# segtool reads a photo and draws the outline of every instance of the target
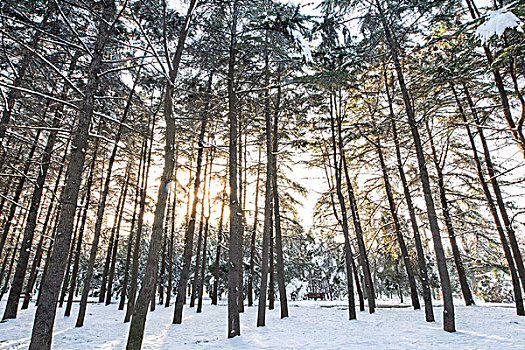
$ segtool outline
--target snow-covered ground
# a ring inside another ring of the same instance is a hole
[[[202,314],[196,314],[194,309],[185,308],[183,325],[171,324],[173,308],[157,306],[157,310],[148,315],[143,349],[351,349],[499,349],[525,349],[525,318],[516,316],[514,308],[501,305],[487,305],[470,307],[456,306],[457,333],[445,333],[441,327],[441,308],[435,308],[437,323],[425,323],[423,310],[414,311],[410,308],[384,308],[389,304],[379,301],[380,308],[372,316],[366,312],[358,313],[358,321],[348,321],[348,312],[343,301],[298,301],[290,303],[290,318],[279,319],[279,305],[267,314],[267,327],[256,328],[257,307],[249,307],[242,316],[242,336],[232,339],[226,339],[227,308],[224,300],[219,306],[212,306],[206,299]],[[122,323],[124,312],[117,310],[117,305],[89,304],[84,328],[74,328],[75,317],[63,318],[63,310],[59,308],[54,330],[53,349],[124,349],[129,325]],[[35,309],[33,304],[30,309],[19,312],[19,319],[0,324],[0,349],[26,349],[29,343],[33,318]],[[79,305],[75,303],[72,314],[76,316]],[[0,304],[2,314],[5,305],[5,301]]]

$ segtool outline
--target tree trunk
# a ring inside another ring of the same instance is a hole
[[[202,313],[202,307],[204,287],[205,271],[207,266],[206,262],[207,258],[207,243],[209,227],[209,215],[205,219],[205,223],[203,243],[202,264],[200,274],[200,282],[198,285],[198,300],[196,313]]]
[[[274,219],[272,215],[270,234],[269,245],[269,298],[268,309],[272,311],[275,307],[275,277],[274,258],[275,260],[274,251]],[[272,190],[272,202],[273,200],[273,188]],[[272,214],[273,216],[273,204],[272,206]]]
[[[189,277],[194,239],[196,216],[199,190],[201,182],[202,161],[204,148],[204,139],[206,131],[208,115],[206,110],[202,115],[198,144],[196,171],[193,190],[193,197],[186,235],[185,236],[183,256],[183,265],[180,278],[177,287],[175,307],[173,319],[173,324],[182,324],[182,317],[183,307],[186,297],[186,285],[187,287]],[[208,87],[211,89],[211,74]]]
[[[200,262],[200,254],[202,246],[202,242],[203,238],[202,235],[204,227],[204,198],[206,190],[205,189],[206,185],[207,169],[207,164],[205,164],[205,170],[203,180],[204,180],[203,187],[203,197],[201,200],[201,210],[199,224],[196,252],[195,260],[194,273],[194,277],[191,290],[190,303],[189,307],[194,307],[195,303],[196,295],[198,287],[198,277]]]
[[[366,252],[360,220],[353,188],[349,174],[346,158],[341,142],[341,154],[344,173],[348,191],[348,195],[352,218],[357,239],[359,254],[359,259],[363,270],[364,280],[364,289],[367,298],[369,313],[375,312],[375,293],[368,260]]]
[[[15,271],[12,288],[11,288],[3,319],[16,318],[17,314],[18,306],[29,259],[30,252],[37,223],[37,213],[42,199],[44,187],[51,161],[52,153],[56,143],[58,131],[52,130],[49,134],[40,165],[40,170],[36,181],[36,185],[32,197],[28,217],[25,228],[18,262]],[[53,128],[57,129],[60,125],[62,115],[63,105],[56,107],[54,116],[51,124]],[[70,74],[75,69],[80,53],[76,52],[69,67]],[[63,97],[67,94],[68,88],[64,86]],[[39,243],[40,250],[43,244]],[[57,181],[61,178],[59,174]],[[46,223],[48,218],[46,215]],[[39,242],[43,242],[42,238]],[[52,201],[54,201],[54,195]]]
[[[151,301],[157,275],[160,246],[163,232],[163,226],[167,196],[167,187],[173,175],[174,164],[176,124],[173,115],[173,85],[177,77],[180,63],[186,39],[194,9],[196,4],[196,0],[191,0],[189,4],[183,25],[180,30],[176,51],[173,58],[169,75],[169,81],[166,82],[166,89],[164,99],[164,116],[166,124],[166,128],[165,132],[166,142],[164,161],[164,168],[160,185],[158,190],[153,227],[144,277],[134,310],[129,332],[127,344],[127,349],[138,349],[141,347],[146,319],[148,303]]]
[[[36,228],[38,211],[42,196],[45,182],[51,159],[51,152],[54,146],[57,132],[50,132],[44,152],[39,174],[36,181],[36,185],[32,195],[31,202],[25,227],[20,252],[13,279],[12,286],[10,290],[8,299],[3,317],[3,319],[16,318],[20,296],[22,290],[26,272],[35,229]],[[31,158],[36,148],[36,141],[30,152]],[[58,121],[54,120],[53,125],[57,126]],[[27,164],[31,164],[29,158]]]
[[[330,95],[330,125],[332,137],[332,152],[336,184],[336,190],[341,212],[341,219],[340,223],[343,229],[344,241],[344,247],[346,267],[347,285],[349,309],[349,320],[356,319],[355,302],[352,273],[352,264],[353,258],[351,250],[348,224],[348,220],[345,201],[342,190],[342,177],[341,164],[342,166],[344,156],[341,149],[342,145],[336,138],[334,114],[332,100],[332,95]],[[337,151],[338,147],[340,152],[338,160]],[[334,216],[336,213],[334,205]],[[369,297],[369,300],[374,298]]]
[[[265,88],[264,95],[265,134],[266,138],[266,168],[265,191],[264,216],[262,244],[261,267],[261,274],[259,295],[257,321],[257,327],[265,326],[266,317],[266,303],[268,287],[269,252],[270,240],[272,225],[273,199],[272,191],[273,189],[271,180],[272,170],[273,143],[272,140],[272,126],[269,90]],[[269,86],[270,81],[269,60],[268,50],[265,55],[265,85]],[[266,32],[266,38],[268,41],[268,32]]]
[[[164,276],[166,268],[166,246],[168,243],[167,226],[168,220],[165,220],[164,225],[163,243],[161,250],[161,258],[159,270],[158,290],[159,292],[159,305],[164,305]],[[167,206],[167,210],[166,217],[169,217],[169,207],[170,201],[169,194],[168,192]]]
[[[54,206],[56,196],[64,168],[65,161],[68,153],[70,138],[68,138],[60,164],[53,190],[50,202],[47,209],[46,217],[43,224],[39,240],[28,280],[26,286],[24,299],[21,309],[28,309],[31,298],[31,296],[37,277],[38,270],[43,254],[43,245],[49,225],[52,213],[55,214],[58,210],[58,206]]]
[[[419,272],[423,293],[423,297],[425,309],[425,317],[427,322],[435,322],[432,305],[432,298],[429,281],[425,256],[417,221],[408,183],[403,167],[398,136],[397,129],[394,117],[392,98],[390,94],[388,82],[385,69],[385,89],[387,96],[389,108],[389,115],[391,123],[396,155],[398,172],[400,177],[409,214],[413,232],[417,256]]]
[[[437,175],[439,193],[445,224],[449,237],[454,259],[455,264],[458,275],[460,281],[460,285],[466,306],[475,305],[474,301],[467,279],[466,274],[461,257],[461,253],[457,241],[454,228],[452,222],[444,181],[443,171],[436,151],[433,139],[428,122],[426,122],[426,126],[431,148],[433,161],[436,169]]]
[[[382,171],[384,184],[390,211],[392,217],[397,238],[409,282],[410,291],[413,308],[416,310],[421,308],[418,297],[416,284],[410,261],[410,257],[404,240],[396,210],[396,207],[389,179],[387,168],[385,162],[384,157],[379,138],[377,140],[376,148]],[[400,296],[401,295],[401,288],[400,291]]]
[[[173,257],[174,251],[175,229],[176,210],[177,200],[177,189],[178,183],[177,176],[178,164],[179,148],[179,144],[177,141],[175,152],[175,162],[174,167],[175,167],[173,179],[173,199],[171,215],[170,240],[169,238],[168,256],[167,269],[168,278],[166,294],[166,298],[165,307],[169,307],[171,298],[173,278]]]
[[[521,120],[517,127],[511,112],[511,107],[508,98],[503,79],[499,70],[493,66],[494,59],[488,45],[484,43],[483,47],[488,64],[493,74],[496,87],[498,91],[502,105],[503,113],[509,129],[513,137],[514,143],[515,141],[525,158],[525,136],[522,131],[523,121]],[[467,0],[466,2],[472,18],[475,19],[481,17],[473,0]],[[512,248],[512,239],[510,243]],[[519,278],[522,278],[521,274]]]
[[[78,123],[74,135],[72,145],[71,158],[66,175],[66,181],[63,193],[58,228],[58,234],[55,240],[53,252],[51,256],[48,272],[42,284],[41,302],[36,311],[29,350],[42,350],[51,348],[52,335],[60,286],[62,282],[70,244],[74,218],[85,157],[85,150],[87,145],[91,121],[95,104],[95,95],[98,89],[99,77],[105,46],[111,34],[113,28],[109,26],[116,12],[115,2],[111,0],[105,0],[101,3],[103,20],[99,20],[99,28],[92,58],[89,66],[87,83],[82,104],[81,112],[78,116]]]
[[[198,295],[198,302],[197,313],[202,312],[202,307],[204,287],[205,277],[205,273],[207,266],[207,244],[209,229],[209,220],[211,213],[211,191],[212,171],[213,167],[214,155],[213,149],[210,149],[209,154],[209,178],[207,182],[208,188],[207,193],[208,191],[207,201],[208,199],[208,210],[205,216],[204,240],[203,245],[202,261],[200,275],[200,281]]]
[[[486,139],[473,102],[469,92],[467,88],[465,88],[465,92],[469,106],[474,117],[477,129],[483,148],[485,162],[494,193],[496,198],[496,202],[500,212],[509,240],[511,250],[515,261],[518,274],[523,289],[525,292],[525,268],[522,255],[519,246],[512,224],[507,212],[498,180],[498,176],[494,167]]]
[[[404,79],[403,71],[397,53],[397,48],[392,37],[391,32],[379,0],[376,0],[376,6],[380,13],[380,19],[382,23],[388,45],[393,59],[398,80],[401,90],[407,116],[415,146],[420,174],[429,221],[431,233],[433,238],[434,246],[443,295],[444,306],[443,313],[443,327],[445,331],[451,332],[455,332],[455,326],[454,309],[451,284],[446,264],[445,255],[441,239],[439,227],[430,185],[430,181],[426,165],[426,162],[414,112]]]
[[[96,220],[86,274],[84,280],[84,287],[82,293],[79,311],[75,327],[83,327],[85,316],[87,309],[87,301],[94,272],[94,268],[101,232],[107,197],[109,192],[113,167],[122,133],[131,105],[131,101],[139,78],[135,79],[133,87],[130,92],[115,138],[112,152],[108,161],[108,167],[99,204],[97,209]],[[109,262],[107,259],[103,273],[103,279],[100,292],[99,303],[104,301],[106,283],[109,266]],[[111,247],[108,247],[108,257],[110,256],[109,251]],[[140,75],[140,71],[136,74]]]
[[[76,288],[76,283],[79,269],[81,250],[82,250],[83,236],[85,229],[89,207],[91,200],[91,191],[93,185],[96,161],[98,153],[99,143],[98,138],[94,146],[94,147],[90,170],[86,185],[86,192],[85,199],[83,202],[83,213],[79,229],[76,248],[75,251],[75,259],[73,263],[73,268],[70,281],[69,293],[64,316],[70,317],[73,299]]]
[[[474,137],[471,131],[462,105],[453,84],[451,82],[451,89],[454,95],[460,115],[465,126],[473,154],[476,166],[477,174],[483,189],[487,202],[490,211],[497,229],[505,256],[509,267],[514,293],[514,299],[516,306],[516,311],[518,315],[525,316],[525,311],[522,294],[519,283],[519,280],[514,261],[506,238],[504,232],[496,207],[488,186],[487,182],[484,177],[481,162],[477,152]]]
[[[32,145],[25,163],[24,168],[22,172],[22,176],[20,177],[12,199],[10,208],[4,225],[2,235],[0,238],[0,257],[2,254],[5,243],[10,231],[11,225],[15,216],[16,210],[18,207],[18,202],[20,201],[20,197],[23,191],[25,183],[29,173],[35,152],[37,148],[38,140],[42,131],[38,130],[34,138]]]
[[[277,280],[279,295],[281,318],[285,318],[289,316],[284,271],[284,264],[281,227],[280,214],[280,209],[278,187],[277,165],[278,145],[278,127],[280,108],[281,89],[278,85],[276,100],[276,105],[274,113],[273,130],[273,154],[271,159],[272,161],[272,178],[273,192],[272,190],[274,205],[273,203],[274,224],[276,237],[275,238],[276,260]]]
[[[133,240],[137,215],[137,208],[139,204],[139,199],[141,196],[141,188],[140,184],[142,180],[142,175],[144,171],[146,160],[147,141],[144,139],[141,149],[141,154],[139,163],[138,172],[136,179],[135,188],[135,195],[134,206],[130,230],[127,245],[126,261],[125,262],[123,282],[122,283],[120,300],[118,310],[123,310],[125,305],[125,301],[127,296],[127,291],[129,276],[129,271],[131,263],[132,250],[133,246]]]
[[[138,220],[137,221],[137,230],[135,242],[133,250],[130,287],[126,312],[124,320],[125,323],[130,321],[133,313],[138,285],[139,259],[140,259],[140,248],[144,223],[144,219],[147,191],[153,144],[153,138],[156,121],[156,113],[150,121],[151,125],[150,136],[150,141],[148,151],[147,160],[143,164],[142,176],[143,176]]]
[[[255,262],[256,244],[256,237],[258,222],[258,203],[259,195],[260,173],[261,151],[261,147],[259,147],[258,150],[257,174],[256,176],[255,199],[254,220],[252,229],[252,233],[250,243],[250,260],[249,265],[248,288],[248,306],[253,306],[253,279]]]
[[[226,189],[226,182],[225,187],[222,194],[221,214],[220,214],[218,231],[217,236],[217,246],[214,267],[214,272],[215,272],[213,289],[212,294],[212,305],[217,305],[218,297],[218,286],[220,275],[220,266],[221,246],[223,238],[222,233],[223,235],[223,221],[224,215],[225,199],[224,197]]]
[[[228,338],[232,338],[236,336],[240,336],[239,294],[243,292],[239,290],[240,280],[239,282],[240,270],[242,267],[242,242],[243,232],[242,213],[239,205],[237,176],[238,178],[237,147],[239,133],[238,130],[238,102],[235,90],[235,77],[237,34],[237,23],[239,12],[239,0],[234,0],[232,18],[227,79],[228,101],[229,137],[229,173],[230,195],[230,226],[229,249],[228,290]]]
[[[122,221],[124,214],[124,210],[126,202],[127,194],[129,186],[129,179],[130,175],[131,163],[128,163],[125,176],[126,180],[123,191],[122,196],[120,208],[117,211],[118,219],[117,217],[116,233],[113,246],[111,260],[111,264],[109,272],[105,304],[110,305],[113,292],[113,282],[116,264],[118,256],[118,247],[120,236],[120,230]]]
[[[22,234],[21,229],[18,234],[15,242],[11,241],[11,244],[15,244],[9,248],[8,252],[5,256],[2,268],[2,272],[0,274],[0,285],[3,279],[5,280],[3,285],[0,291],[0,300],[2,300],[3,296],[6,292],[9,284],[9,281],[16,256],[16,255]],[[4,273],[6,264],[8,260],[10,261],[7,271],[4,275]],[[19,227],[20,219],[22,215],[21,213],[19,214],[17,225],[15,226]],[[9,255],[9,251],[12,251],[11,255]],[[13,239],[14,237],[14,231],[13,233]]]

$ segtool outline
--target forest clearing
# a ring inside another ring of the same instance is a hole
[[[143,349],[213,348],[324,349],[369,348],[525,349],[525,130],[525,2],[509,0],[3,0],[0,9],[0,349]]]

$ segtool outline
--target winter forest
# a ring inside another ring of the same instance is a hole
[[[1,0],[0,11],[0,349],[335,349],[356,348],[525,349],[525,130],[525,5],[524,1],[483,0]]]

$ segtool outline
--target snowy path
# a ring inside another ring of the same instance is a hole
[[[525,318],[516,316],[513,308],[484,306],[467,307],[461,306],[456,307],[456,322],[458,332],[450,334],[441,330],[441,308],[435,308],[438,323],[425,323],[423,311],[414,311],[409,308],[379,308],[373,316],[365,312],[358,313],[358,321],[348,321],[343,301],[329,302],[298,301],[290,304],[290,318],[283,320],[279,319],[278,303],[275,310],[268,312],[267,327],[255,328],[257,307],[247,308],[242,317],[242,337],[228,340],[226,336],[227,309],[225,304],[212,307],[207,299],[202,314],[196,314],[193,309],[185,308],[183,325],[171,325],[173,307],[167,309],[158,305],[156,312],[149,313],[143,349],[351,349],[499,349],[525,349]],[[58,310],[53,343],[53,349],[124,349],[129,325],[121,323],[125,313],[117,310],[117,305],[89,304],[85,327],[74,328],[75,317],[63,318],[63,309]],[[33,304],[29,310],[21,311],[18,319],[0,324],[0,349],[26,349],[31,335],[31,326],[35,309]],[[76,316],[79,305],[75,303],[72,314]],[[2,314],[5,304],[4,300],[0,305]]]

